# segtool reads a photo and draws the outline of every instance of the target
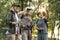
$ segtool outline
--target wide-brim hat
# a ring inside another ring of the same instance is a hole
[[[20,7],[20,5],[16,3],[15,3],[11,5],[13,6],[11,7],[16,7],[14,6],[19,7]]]

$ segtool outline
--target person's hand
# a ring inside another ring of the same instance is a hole
[[[35,29],[39,30],[38,26],[37,28],[36,26]]]
[[[39,28],[39,30],[44,30],[44,28]]]
[[[44,30],[44,28],[42,28],[34,27],[38,30]]]
[[[22,21],[20,20],[19,20],[15,22],[12,22],[12,24],[18,24]]]
[[[19,20],[16,22],[20,23],[21,21],[21,19],[17,19]]]
[[[12,22],[12,24],[18,24],[20,22]]]

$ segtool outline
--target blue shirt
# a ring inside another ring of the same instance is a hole
[[[39,33],[47,33],[47,29],[46,24],[43,19],[38,19],[36,23],[38,28],[44,28],[43,32],[42,30],[38,30]]]

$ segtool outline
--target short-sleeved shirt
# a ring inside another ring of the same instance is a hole
[[[46,24],[43,19],[38,19],[36,23],[38,28],[44,28],[43,32],[42,30],[38,30],[38,32],[40,32],[40,33],[47,33],[47,27],[46,27]],[[42,32],[41,31],[42,31]]]
[[[24,18],[22,18],[22,24],[27,26],[24,27],[24,30],[31,30],[32,24],[31,25],[32,21],[32,18],[29,16],[24,16]]]

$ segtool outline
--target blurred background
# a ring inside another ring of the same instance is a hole
[[[37,16],[36,15],[39,10],[42,9],[42,11],[43,11],[47,10],[48,18],[48,40],[60,40],[60,0],[0,0],[0,40],[7,40],[6,35],[5,33],[7,28],[6,23],[6,17],[8,13],[10,10],[12,4],[14,3],[18,3],[20,6],[20,11],[22,11],[26,8],[24,7],[30,6],[32,9],[30,13],[31,13],[31,17],[32,17],[34,22],[36,22]],[[37,40],[37,33],[38,31],[36,29],[32,28],[32,40]]]

